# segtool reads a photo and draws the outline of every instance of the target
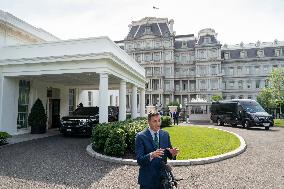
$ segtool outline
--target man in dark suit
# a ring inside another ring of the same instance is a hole
[[[135,150],[137,161],[140,167],[139,171],[138,182],[140,185],[140,189],[161,189],[161,179],[163,178],[162,161],[166,162],[167,158],[174,159],[179,151],[177,148],[172,148],[169,133],[160,129],[161,122],[159,113],[149,113],[148,116],[148,121],[149,127],[136,135]]]
[[[175,108],[175,111],[173,112],[173,116],[172,116],[174,121],[174,125],[177,124],[178,125],[179,114]]]

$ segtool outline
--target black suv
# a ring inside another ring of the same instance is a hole
[[[274,126],[274,122],[273,117],[264,110],[260,105],[260,104],[253,100],[247,99],[234,99],[232,100],[226,100],[217,102],[213,102],[211,108],[211,120],[218,125],[224,125],[224,123],[230,124],[233,126],[241,125],[246,128],[253,127],[264,127],[267,131],[270,127]]]
[[[78,107],[70,116],[66,116],[62,117],[61,121],[60,132],[65,135],[75,134],[82,135],[86,135],[90,136],[92,133],[92,129],[95,125],[99,123],[99,107]],[[118,107],[113,106],[109,106],[108,109],[108,121],[110,122],[117,121],[118,119]]]

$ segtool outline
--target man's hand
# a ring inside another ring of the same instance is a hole
[[[162,157],[164,154],[164,149],[160,149],[162,148],[158,149],[155,151],[150,153],[150,157],[151,159],[156,158],[162,158]]]
[[[179,152],[179,149],[178,148],[174,148],[170,149],[172,148],[167,148],[168,152],[169,151],[174,158],[175,155],[176,157]]]

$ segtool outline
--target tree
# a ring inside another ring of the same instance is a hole
[[[273,100],[272,95],[272,90],[269,88],[265,88],[261,90],[257,97],[257,100],[261,106],[267,110],[273,108],[275,108],[275,103],[274,105],[272,98]]]
[[[269,77],[270,88],[272,92],[272,104],[274,104],[278,107],[280,108],[280,114],[282,113],[281,109],[281,105],[283,105],[284,103],[284,68],[282,67],[283,68],[273,69]]]
[[[35,102],[31,109],[31,111],[28,117],[28,123],[30,127],[31,125],[31,133],[34,134],[38,134],[45,133],[46,131],[46,125],[47,117],[45,113],[44,107],[41,100],[38,98]]]
[[[221,95],[214,95],[211,97],[212,101],[219,101],[223,99]]]

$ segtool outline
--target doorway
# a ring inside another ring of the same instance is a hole
[[[52,119],[51,124],[52,122],[51,127],[52,128],[59,128],[60,126],[60,99],[49,99],[51,100],[51,104],[52,116],[51,114]]]

